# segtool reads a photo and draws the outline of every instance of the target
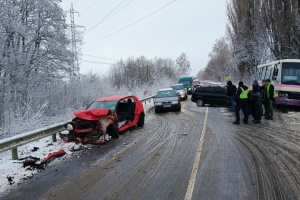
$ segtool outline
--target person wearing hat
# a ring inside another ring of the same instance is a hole
[[[240,112],[241,108],[244,114],[244,121],[243,119],[244,124],[247,124],[248,122],[249,111],[248,110],[248,96],[249,90],[247,86],[246,87],[242,81],[238,83],[239,84],[236,97],[236,108],[235,112],[236,116],[236,121],[232,123],[239,125],[237,124],[240,124]]]
[[[264,98],[264,102],[266,113],[265,119],[269,120],[273,120],[274,108],[274,101],[276,96],[275,89],[275,88],[273,84],[270,79],[266,79],[265,81]]]

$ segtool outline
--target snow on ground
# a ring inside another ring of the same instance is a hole
[[[82,147],[73,143],[65,143],[57,137],[57,142],[52,143],[52,138],[50,135],[49,137],[43,138],[34,142],[25,145],[18,148],[18,153],[19,159],[31,156],[43,159],[48,156],[48,154],[58,151],[62,149],[66,151],[66,153],[63,157],[57,158],[53,161],[48,164],[50,165],[71,155],[73,149],[78,149]],[[30,171],[23,168],[23,164],[22,161],[14,160],[11,159],[11,151],[7,151],[0,154],[0,194],[12,186],[15,186],[21,183],[24,179],[28,179],[38,172],[37,170]],[[7,178],[9,176],[13,178],[13,183],[11,186]],[[38,150],[32,151],[35,147],[39,148]],[[47,167],[44,169],[47,170]]]
[[[64,143],[57,134],[57,142],[52,143],[52,137],[50,136],[27,144],[18,148],[18,154],[19,158],[24,158],[30,156],[36,157],[42,159],[44,159],[50,153],[58,151],[62,149],[66,151],[66,153],[63,157],[57,158],[48,165],[52,165],[57,162],[62,161],[67,157],[72,155],[74,149],[78,149],[83,147],[85,148],[89,148],[89,145],[82,146],[71,143]],[[7,151],[0,154],[0,195],[8,189],[15,187],[23,181],[34,176],[34,174],[38,172],[37,170],[29,171],[31,170],[26,170],[23,166],[22,161],[12,160],[11,157],[11,151]],[[143,103],[146,114],[153,106],[153,99],[151,99]],[[8,177],[12,177],[14,182],[11,186],[7,178]],[[40,148],[36,151],[32,151],[35,147]],[[47,170],[47,165],[44,169]]]

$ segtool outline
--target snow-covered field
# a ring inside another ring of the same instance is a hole
[[[25,145],[18,148],[18,154],[19,158],[24,158],[30,156],[39,158],[43,159],[51,153],[61,150],[65,150],[66,154],[62,157],[57,158],[53,161],[48,164],[51,165],[61,161],[70,156],[74,153],[73,149],[85,148],[89,148],[89,145],[82,146],[71,143],[64,143],[57,134],[57,142],[52,143],[52,137],[50,136]],[[23,181],[32,177],[36,173],[39,171],[35,170],[26,170],[23,166],[22,161],[11,160],[11,151],[7,151],[0,154],[0,195],[8,189],[12,187],[15,187]],[[145,111],[148,112],[153,105],[153,100],[148,101],[143,103]],[[12,184],[9,182],[7,177],[12,177]],[[35,151],[32,151],[35,147],[40,148]],[[47,165],[44,169],[47,170]]]

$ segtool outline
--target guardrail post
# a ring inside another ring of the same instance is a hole
[[[56,135],[57,134],[53,134],[52,137],[52,142],[57,142]]]
[[[17,160],[18,158],[18,151],[16,146],[14,149],[13,147],[11,151],[12,153],[12,158],[13,160]]]

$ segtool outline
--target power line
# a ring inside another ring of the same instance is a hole
[[[131,3],[133,0],[132,0],[127,3],[122,7],[115,12],[111,14],[108,18],[105,18],[107,19],[103,21],[103,22],[110,18],[116,14],[121,10]]]
[[[89,44],[94,43],[105,39],[114,35],[130,27],[143,20],[149,17],[159,11],[168,6],[176,1],[177,0],[174,0],[156,10],[153,12],[152,12],[144,17],[126,26],[121,29],[110,34],[104,37],[89,43],[86,44]]]
[[[85,35],[91,31],[101,23],[114,11],[126,0],[123,0],[112,10],[102,19],[95,25],[89,30],[83,35]]]
[[[101,64],[112,65],[115,63],[108,63],[95,61],[87,60],[81,60],[81,62],[92,63],[97,64]]]
[[[82,55],[90,57],[98,58],[107,60],[111,60],[118,61],[117,59],[109,58],[102,57],[91,55],[86,54],[82,54]]]
[[[76,7],[79,1],[80,0],[77,0],[75,4],[74,5],[74,9]]]
[[[86,9],[81,15],[82,16],[83,15],[90,9],[99,1],[97,0],[95,0],[91,5],[91,6]]]

